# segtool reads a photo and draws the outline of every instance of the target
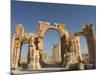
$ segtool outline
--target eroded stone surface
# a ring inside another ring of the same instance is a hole
[[[18,69],[19,63],[21,60],[20,61],[21,52],[21,48],[24,43],[28,43],[29,44],[27,60],[27,66],[26,68],[30,70],[38,69],[42,68],[43,64],[44,66],[43,60],[46,60],[43,57],[43,46],[44,34],[48,29],[52,29],[57,30],[60,36],[60,47],[58,46],[59,51],[57,54],[55,50],[53,52],[54,54],[52,55],[59,58],[56,59],[55,57],[56,61],[60,61],[60,65],[61,65],[66,68],[70,68],[70,65],[73,65],[79,63],[78,68],[83,69],[84,66],[82,65],[84,64],[83,61],[84,61],[80,52],[80,36],[84,36],[86,38],[88,46],[89,58],[88,63],[92,64],[95,68],[96,56],[95,40],[94,29],[93,31],[93,26],[92,24],[88,25],[84,25],[82,28],[82,32],[72,32],[74,33],[67,31],[64,25],[64,24],[55,23],[54,25],[50,25],[50,23],[48,22],[44,22],[40,21],[38,27],[37,26],[37,31],[35,34],[34,32],[28,33],[24,31],[24,28],[22,24],[17,24],[16,27],[16,31],[13,33],[12,38],[11,55],[11,67],[15,69]],[[58,53],[59,55],[57,55]],[[60,54],[59,53],[60,51]]]

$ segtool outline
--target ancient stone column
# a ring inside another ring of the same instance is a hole
[[[91,33],[87,36],[87,39],[88,48],[89,56],[89,62],[94,65],[95,68],[96,62],[96,43],[94,33],[93,32]]]
[[[80,36],[76,36],[76,41],[75,39],[76,44],[76,48],[77,52],[76,50],[77,54],[76,52],[78,60],[81,61],[82,61],[82,57],[80,49]]]
[[[73,40],[74,48],[74,56],[75,54],[77,58],[78,57],[77,46],[76,40],[76,36],[74,36],[74,42]]]
[[[77,51],[77,47],[76,38],[73,34],[72,41],[72,51],[71,49],[72,53],[71,51],[72,55],[72,59],[71,59],[73,64],[77,62],[77,53],[78,55]]]
[[[88,25],[84,25],[82,28],[84,34],[87,40],[88,47],[89,57],[89,63],[93,65],[93,68],[97,67],[96,66],[96,41],[94,32],[94,28],[92,24]]]
[[[27,60],[28,58],[27,64],[28,62],[28,69],[32,69],[30,70],[35,69],[35,65],[34,54],[35,47],[34,42],[34,37],[31,36],[30,39],[29,44],[28,55]]]
[[[18,67],[18,63],[20,56],[20,49],[21,41],[20,40],[16,40],[15,47],[14,51],[15,49],[15,56],[14,60],[15,58],[14,63],[14,68],[17,69]]]
[[[67,60],[66,55],[68,53],[69,49],[69,39],[68,41],[69,37],[69,33],[67,31],[63,30],[62,30],[60,38],[61,42],[61,64],[64,65],[66,64],[66,58]]]
[[[12,36],[11,41],[11,62],[12,60],[11,64],[11,68],[14,68],[14,62],[15,58],[14,60],[15,56],[15,49],[14,51],[15,45],[15,32]]]
[[[64,35],[62,36],[61,36],[60,40],[61,38],[61,64],[63,64],[63,66],[66,62],[66,52],[68,48],[68,41],[66,41],[66,36]]]
[[[39,58],[39,50],[36,49],[36,43],[34,43],[35,41],[34,37],[35,39],[34,35],[32,36],[31,37],[29,48],[28,59],[28,69],[32,70],[36,69],[40,69]]]
[[[18,67],[18,63],[20,52],[20,39],[19,41],[16,37],[16,33],[14,33],[12,39],[12,41],[11,46],[12,44],[11,49],[11,57],[12,61],[11,59],[12,63],[11,61],[11,67],[15,69]]]
[[[72,49],[73,49],[73,45],[72,45],[72,38],[71,38],[71,34],[68,40],[67,40],[67,42],[65,43],[65,47],[64,47],[65,50],[64,50],[65,52],[64,52],[64,67],[66,67],[67,69],[69,69],[70,65],[72,63],[72,55],[73,53],[72,52],[73,51]],[[63,45],[63,44],[62,45]],[[63,47],[63,46],[62,47]]]
[[[12,56],[12,68],[17,68],[18,66],[19,57],[20,53],[20,47],[21,43],[20,38],[22,38],[24,35],[24,26],[23,28],[22,24],[17,24],[16,27],[16,31],[13,35],[12,42],[12,47],[11,45],[12,52],[11,50],[12,54],[11,52]]]

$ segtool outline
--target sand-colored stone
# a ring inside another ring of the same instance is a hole
[[[52,53],[52,61],[56,63],[62,62],[61,61],[61,50],[60,43],[56,44],[53,44]]]
[[[44,46],[43,42],[44,38],[44,34],[47,30],[52,29],[57,30],[58,34],[59,32],[60,40],[60,49],[59,49],[61,53],[60,54],[60,55],[57,55],[56,52],[56,50],[53,55],[54,57],[54,54],[56,58],[56,54],[58,58],[57,60],[59,59],[61,65],[67,68],[71,67],[69,66],[77,63],[82,63],[82,56],[80,50],[80,36],[82,36],[86,38],[88,46],[89,58],[89,63],[94,65],[93,66],[95,67],[96,57],[96,46],[95,48],[96,44],[95,41],[96,41],[94,32],[93,27],[93,25],[92,24],[88,25],[84,25],[82,28],[82,32],[73,32],[73,33],[68,31],[65,27],[64,24],[54,23],[54,25],[52,25],[48,22],[39,21],[38,28],[37,26],[37,31],[35,34],[34,32],[28,33],[24,31],[24,28],[22,24],[17,24],[16,26],[16,30],[13,34],[12,36],[11,53],[11,67],[15,69],[18,69],[18,63],[20,62],[21,52],[21,48],[24,43],[28,43],[29,44],[27,56],[27,65],[28,65],[27,69],[31,70],[36,69],[40,69],[41,67],[41,65],[40,60],[44,60],[43,57],[43,46]],[[83,69],[82,67],[81,69]]]

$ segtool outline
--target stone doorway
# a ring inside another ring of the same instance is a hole
[[[59,32],[57,30],[53,29],[49,28],[51,29],[49,29],[45,32],[44,36],[43,45],[44,43],[43,52],[43,59],[42,57],[44,64],[45,62],[45,68],[48,64],[48,67],[58,67],[60,66],[56,66],[60,63],[61,63],[61,42]],[[47,46],[45,45],[48,44]],[[53,36],[50,36],[51,35]],[[56,39],[55,40],[55,38],[56,38]]]
[[[64,44],[65,44],[69,37],[69,35],[68,31],[65,30],[64,24],[61,24],[55,23],[52,25],[49,24],[51,23],[40,21],[38,27],[38,32],[37,33],[39,38],[41,36],[43,38],[39,41],[38,45],[40,49],[40,50],[43,54],[43,46],[45,46],[43,43],[44,39],[44,35],[47,31],[51,29],[56,30],[59,34],[60,38],[61,52],[61,63],[59,64],[63,65],[64,63],[64,52],[65,48]],[[41,55],[43,55],[42,53]],[[40,58],[41,58],[41,57],[40,56]]]

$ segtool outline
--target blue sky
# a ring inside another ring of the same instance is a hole
[[[23,24],[24,28],[25,28],[25,32],[36,32],[38,23],[38,21],[45,21],[53,23],[58,22],[56,23],[61,23],[65,24],[66,29],[67,29],[71,32],[77,32],[81,31],[81,28],[82,24],[90,24],[90,23],[94,24],[95,27],[96,23],[96,8],[95,6],[91,6],[75,5],[64,4],[46,3],[30,2],[13,1],[12,0],[11,7],[11,24],[12,34],[15,30],[15,25],[19,23]],[[45,37],[43,38],[47,38],[44,41],[44,46],[45,44],[44,51],[50,53],[51,55],[51,48],[53,43],[56,43],[60,41],[59,38],[60,38],[58,33],[56,32],[58,31],[53,30],[49,30],[45,33]],[[83,53],[87,51],[86,41],[83,36],[82,38],[81,36],[81,50]],[[23,52],[24,56],[27,49],[25,45],[23,45]]]

